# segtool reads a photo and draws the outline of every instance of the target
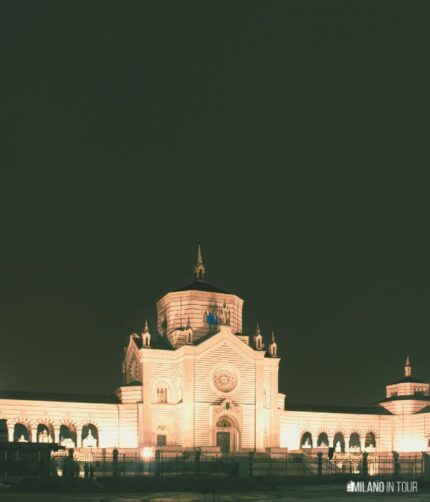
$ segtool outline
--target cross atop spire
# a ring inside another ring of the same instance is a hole
[[[410,359],[410,357],[408,353],[407,355],[404,369],[405,375],[405,377],[410,377],[412,374],[412,369]]]
[[[201,247],[200,243],[198,244],[197,257],[196,264],[194,268],[195,278],[198,281],[204,281],[205,269],[203,262]]]

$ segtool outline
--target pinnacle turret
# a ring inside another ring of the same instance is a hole
[[[257,321],[255,336],[254,334],[254,347],[258,350],[263,350],[264,348],[261,331],[259,325]]]
[[[204,281],[205,271],[205,267],[203,261],[201,247],[200,243],[198,244],[197,257],[196,264],[194,268],[195,275],[195,279],[198,281]]]
[[[405,377],[411,377],[412,373],[412,369],[410,359],[409,353],[406,358],[405,367],[404,366]]]

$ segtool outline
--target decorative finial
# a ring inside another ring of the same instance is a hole
[[[197,258],[196,265],[194,268],[195,275],[195,279],[198,281],[204,281],[205,269],[203,262],[201,247],[200,242],[198,245]]]
[[[271,342],[274,343],[275,342],[275,338],[274,331],[272,331]]]
[[[411,363],[410,361],[410,357],[408,353],[407,355],[404,369],[405,373],[405,377],[410,377],[412,373]]]
[[[149,329],[147,320],[145,320],[144,331],[142,332],[146,333],[149,332]]]

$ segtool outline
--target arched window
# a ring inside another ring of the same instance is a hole
[[[8,430],[7,423],[6,419],[0,419],[0,442],[7,442],[8,440]]]
[[[84,425],[82,429],[82,446],[88,448],[97,447],[99,442],[99,435],[97,427],[93,424],[91,423],[87,423],[89,424]]]
[[[365,448],[368,449],[376,449],[376,438],[374,433],[370,431],[368,432],[367,433],[365,439]]]
[[[349,439],[349,449],[358,450],[360,450],[361,445],[360,438],[359,434],[356,432],[352,432]]]
[[[305,431],[307,432],[304,432],[301,438],[300,447],[303,448],[312,448],[313,444],[312,438],[312,434],[309,431]]]
[[[157,403],[167,403],[167,396],[168,390],[166,385],[161,384],[157,386]]]
[[[75,447],[78,445],[76,444],[77,440],[76,429],[70,425],[61,424],[60,428],[59,437],[60,444],[66,447],[71,448]]]
[[[345,443],[344,436],[342,432],[337,432],[334,437],[333,446],[334,444],[335,452],[345,452]]]
[[[329,442],[327,433],[325,432],[321,432],[318,437],[317,442],[317,446],[320,447],[327,447],[329,446]]]
[[[142,382],[142,370],[141,365],[135,355],[132,355],[128,362],[127,377],[127,382],[136,382],[134,381]]]
[[[25,425],[21,423],[16,423],[14,427],[14,441],[17,442],[29,442],[30,438],[29,431],[26,425]]]
[[[53,442],[52,432],[48,426],[49,425],[43,424],[45,423],[41,423],[37,425],[36,441],[40,443],[49,443]]]
[[[178,381],[172,382],[166,377],[160,377],[153,383],[152,388],[152,395],[151,397],[152,403],[156,403],[160,404],[165,403],[170,403],[174,402],[177,397],[177,385]]]

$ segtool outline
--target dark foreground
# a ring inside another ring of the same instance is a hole
[[[221,502],[262,501],[266,500],[283,501],[319,500],[326,501],[346,501],[357,500],[362,501],[377,500],[386,502],[395,499],[406,501],[430,500],[430,486],[418,482],[418,493],[348,493],[346,489],[346,480],[332,480],[321,484],[316,480],[312,483],[299,480],[282,484],[269,479],[259,480],[208,480],[162,479],[158,485],[147,480],[120,480],[113,484],[111,479],[100,479],[92,480],[59,478],[55,480],[24,479],[16,481],[11,485],[0,483],[0,502],[138,502],[142,501],[163,502],[177,501],[181,502],[214,501]]]

